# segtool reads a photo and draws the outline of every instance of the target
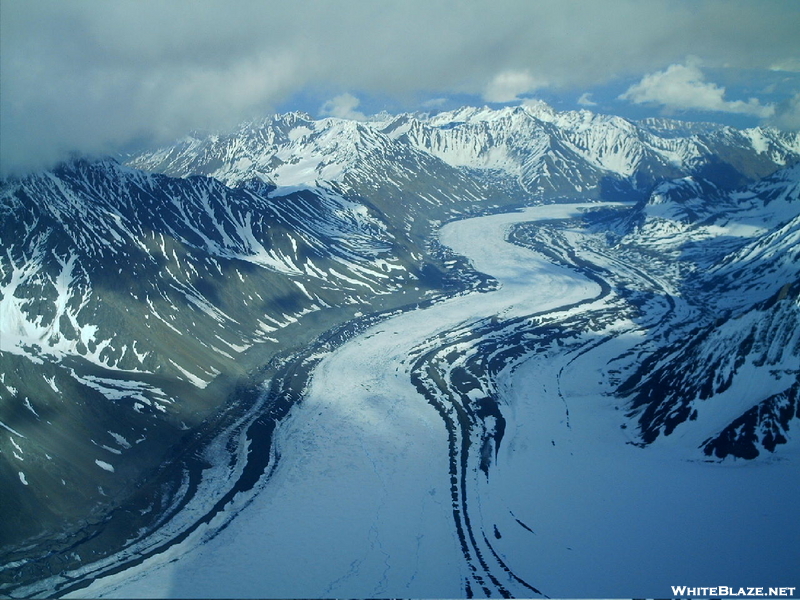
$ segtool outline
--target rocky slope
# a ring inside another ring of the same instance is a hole
[[[794,165],[743,189],[728,194],[695,179],[661,185],[648,200],[634,209],[622,227],[628,231],[618,240],[621,249],[656,252],[664,259],[671,259],[678,274],[678,293],[690,309],[673,324],[681,335],[651,337],[647,343],[653,350],[618,391],[630,399],[631,415],[636,417],[643,444],[654,443],[659,436],[674,434],[684,443],[701,447],[706,456],[754,458],[764,451],[772,452],[789,437],[789,430],[798,426],[798,391],[800,387],[800,185],[800,168]]]

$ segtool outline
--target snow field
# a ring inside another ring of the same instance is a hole
[[[534,581],[546,593],[560,597],[614,597],[622,593],[642,598],[668,593],[676,581],[732,581],[735,586],[776,585],[800,567],[797,554],[786,551],[796,546],[800,525],[787,505],[800,489],[800,475],[796,461],[711,463],[684,459],[690,448],[677,448],[675,442],[642,449],[626,443],[629,434],[621,427],[624,411],[614,411],[612,398],[601,395],[600,376],[610,356],[602,345],[577,359],[558,377],[560,366],[569,361],[568,355],[550,360],[532,357],[512,372],[501,373],[499,385],[505,405],[508,434],[488,483],[481,490],[484,530],[495,522],[503,537],[495,542],[496,549],[506,555],[510,568]],[[536,533],[523,529],[515,519],[522,521]],[[555,392],[560,388],[566,403]]]

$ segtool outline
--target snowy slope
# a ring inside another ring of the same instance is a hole
[[[0,192],[0,422],[6,434],[0,436],[3,481],[13,481],[4,494],[4,508],[16,512],[18,519],[3,519],[3,543],[44,534],[67,535],[91,514],[101,515],[131,496],[171,452],[210,426],[238,379],[276,354],[324,331],[328,311],[369,311],[426,291],[420,252],[373,208],[328,190],[278,190],[256,186],[233,190],[206,176],[181,179],[143,173],[110,161],[79,161],[18,181],[5,182]]]
[[[800,377],[800,249],[800,169],[795,165],[743,189],[728,193],[687,180],[661,186],[626,219],[627,234],[620,239],[620,246],[660,252],[672,257],[681,273],[678,290],[691,307],[690,316],[672,324],[684,333],[674,341],[654,336],[648,342],[654,351],[621,386],[618,392],[631,397],[631,414],[636,416],[644,443],[653,443],[660,436],[674,434],[685,446],[702,448],[720,459],[730,455],[752,459],[765,450],[771,452],[793,435],[790,430],[797,427],[797,396]]]
[[[497,192],[438,158],[382,133],[378,124],[331,118],[316,121],[305,115],[292,113],[242,125],[234,133],[183,140],[176,145],[129,158],[125,163],[135,168],[183,177],[199,174],[210,175],[234,188],[257,180],[280,188],[324,187],[342,191],[351,196],[366,199],[392,221],[405,223],[409,230],[426,235],[430,233],[421,223],[427,219],[440,219],[456,209],[463,210],[467,201],[482,201],[498,196]],[[500,201],[508,201],[501,193]]]

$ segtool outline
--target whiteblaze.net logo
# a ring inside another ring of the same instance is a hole
[[[702,597],[793,597],[796,587],[731,587],[727,586],[705,587],[671,586],[674,597],[693,597],[697,596]]]

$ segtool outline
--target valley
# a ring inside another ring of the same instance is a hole
[[[0,416],[4,515],[0,530],[0,592],[13,597],[261,597],[423,597],[619,596],[619,573],[626,573],[626,596],[659,597],[673,584],[710,576],[731,585],[775,580],[800,566],[786,549],[799,532],[786,505],[798,482],[796,431],[800,414],[800,136],[784,132],[654,120],[636,123],[586,111],[559,112],[541,103],[498,110],[466,108],[446,114],[385,116],[364,122],[291,113],[245,124],[227,135],[197,136],[134,156],[66,162],[54,170],[3,182],[0,191]]]
[[[461,295],[361,325],[338,338],[345,343],[317,344],[276,376],[248,430],[227,447],[238,453],[237,481],[218,489],[219,477],[200,495],[226,499],[200,519],[193,498],[171,518],[196,521],[187,534],[168,541],[169,524],[154,536],[163,546],[132,561],[132,551],[110,559],[100,572],[113,573],[74,591],[75,597],[253,596],[265,588],[292,597],[459,595],[496,597],[586,595],[573,573],[592,589],[615,590],[614,577],[631,560],[660,567],[660,575],[648,570],[631,580],[634,590],[651,593],[677,578],[698,577],[698,560],[704,575],[735,582],[784,573],[792,559],[769,552],[774,541],[797,535],[797,526],[781,505],[797,473],[796,464],[767,463],[760,470],[727,468],[692,460],[692,449],[675,445],[642,450],[625,428],[609,367],[633,368],[632,351],[659,330],[674,328],[691,313],[683,301],[629,264],[618,268],[610,251],[577,217],[597,204],[547,206],[453,222],[442,229],[440,240],[498,282],[495,290]],[[662,295],[637,309],[618,293],[623,282]],[[737,555],[709,560],[705,553],[722,538]],[[743,556],[739,536],[757,530],[762,533]],[[288,400],[285,416],[264,409],[278,398]],[[741,514],[740,530],[728,530],[724,515]],[[299,581],[293,574],[299,564],[314,574]],[[526,239],[528,248],[504,241],[512,233],[517,242]],[[774,500],[764,500],[762,489],[776,490]]]

